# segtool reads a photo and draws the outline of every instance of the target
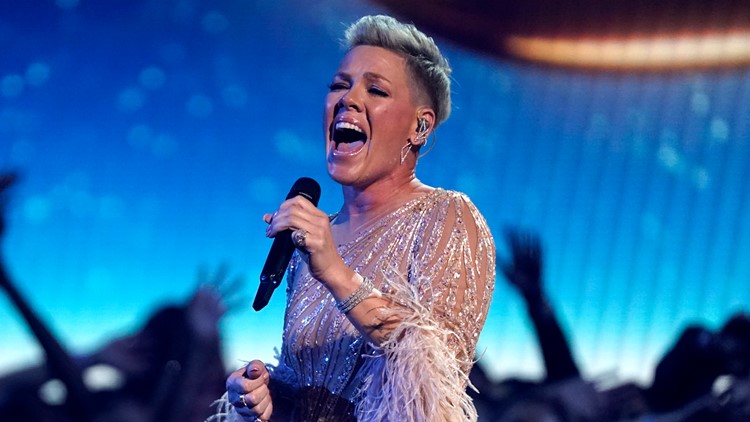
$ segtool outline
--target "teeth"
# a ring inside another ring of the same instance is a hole
[[[340,129],[347,129],[354,130],[361,133],[363,132],[362,129],[357,126],[347,122],[339,122],[335,124],[335,129],[339,130]]]

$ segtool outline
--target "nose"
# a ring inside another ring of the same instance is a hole
[[[362,111],[361,100],[356,87],[351,87],[343,93],[339,99],[338,104],[339,108],[352,109],[358,111]]]

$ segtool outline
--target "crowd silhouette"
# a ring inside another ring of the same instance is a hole
[[[154,310],[142,327],[135,332],[110,341],[97,350],[82,356],[72,356],[14,286],[0,256],[0,285],[24,319],[45,353],[45,363],[0,377],[0,421],[97,422],[204,421],[212,414],[211,403],[222,394],[228,370],[223,366],[219,322],[228,310],[236,307],[240,278],[229,279],[224,266],[213,274],[200,272],[198,287],[184,303],[168,304]],[[543,248],[540,236],[532,231],[510,228],[503,233],[510,255],[506,260],[498,259],[499,271],[518,292],[534,330],[545,372],[539,380],[510,378],[497,381],[489,377],[481,360],[473,368],[470,379],[479,392],[471,392],[482,422],[604,422],[609,421],[680,422],[706,421],[733,422],[750,420],[750,314],[743,312],[734,313],[717,331],[696,324],[685,328],[654,369],[652,383],[643,385],[625,380],[615,385],[601,386],[583,376],[568,338],[545,291]],[[13,173],[0,174],[0,237],[5,227],[4,211],[7,206],[9,190],[17,178]],[[40,392],[55,379],[64,385],[65,396],[56,402],[40,398]],[[92,371],[108,374],[93,386],[89,376]]]
[[[99,422],[204,421],[214,412],[210,405],[224,390],[226,371],[223,364],[218,322],[236,302],[233,293],[239,290],[240,278],[228,279],[226,267],[221,267],[213,275],[201,270],[195,292],[183,303],[166,304],[154,310],[143,325],[135,333],[111,340],[93,352],[80,356],[73,356],[56,337],[49,326],[41,319],[16,287],[5,268],[4,260],[0,259],[0,285],[23,317],[45,354],[45,362],[41,365],[20,370],[0,378],[0,421]],[[7,192],[16,179],[15,174],[2,174],[0,178],[0,205],[4,212],[8,199]],[[54,398],[42,392],[51,388],[57,391]],[[0,213],[0,230],[5,228],[4,213]]]
[[[688,325],[656,365],[651,385],[642,385],[626,380],[613,386],[600,386],[595,382],[582,377],[569,342],[545,293],[543,279],[543,251],[540,237],[536,233],[509,227],[504,234],[510,253],[508,261],[498,260],[500,270],[510,284],[516,288],[524,302],[528,316],[534,328],[546,375],[540,380],[508,379],[493,383],[484,372],[481,360],[474,368],[471,379],[481,393],[473,395],[480,409],[480,420],[504,422],[577,422],[622,421],[667,422],[750,421],[750,315],[743,311],[731,316],[717,332],[699,325]]]

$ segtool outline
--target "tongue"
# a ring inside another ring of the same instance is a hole
[[[364,141],[353,141],[355,142],[347,143],[338,143],[336,147],[337,151],[347,153],[353,152],[359,150],[364,145]]]

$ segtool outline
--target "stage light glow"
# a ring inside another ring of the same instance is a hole
[[[730,67],[750,64],[750,32],[741,32],[713,34],[619,38],[561,38],[530,36],[510,36],[505,39],[505,47],[513,56],[530,61],[559,66],[592,68],[593,69],[654,70],[717,67]]]

